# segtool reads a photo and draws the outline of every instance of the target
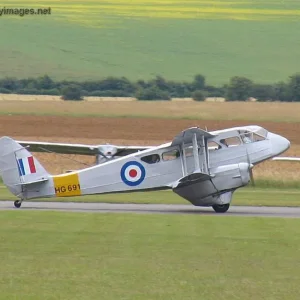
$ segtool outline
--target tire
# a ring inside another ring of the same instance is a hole
[[[227,212],[228,208],[229,210],[230,204],[224,204],[222,205],[213,205],[212,207],[216,213],[223,213]]]

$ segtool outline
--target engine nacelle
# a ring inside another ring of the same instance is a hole
[[[223,204],[226,202],[231,201],[232,194],[224,199],[225,196],[220,196],[220,195],[244,186],[250,182],[250,168],[251,166],[247,163],[240,163],[238,164],[234,164],[226,165],[210,169],[210,174],[211,178],[206,180],[200,181],[191,182],[183,186],[174,188],[173,191],[193,204],[197,206],[210,206],[216,204]]]
[[[247,163],[240,163],[238,164],[234,164],[221,166],[213,169],[211,171],[212,181],[215,186],[217,190],[226,190],[233,189],[247,185],[250,181],[251,180],[250,175],[250,168],[251,166]]]

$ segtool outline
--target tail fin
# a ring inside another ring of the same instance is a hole
[[[18,197],[23,198],[23,194],[24,186],[39,182],[47,181],[50,176],[37,159],[36,159],[23,147],[11,138],[7,137],[2,137],[0,140],[0,174],[2,178],[4,183],[7,187],[14,195]]]

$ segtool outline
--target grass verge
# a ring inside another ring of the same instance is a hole
[[[297,299],[299,292],[299,268],[296,262],[299,260],[297,250],[300,246],[300,219],[222,217],[212,216],[141,215],[119,214],[90,214],[78,213],[10,211],[0,213],[1,266],[0,279],[0,299],[20,299],[24,300],[49,299],[81,300],[88,299],[134,299],[138,300],[159,299],[223,299]]]

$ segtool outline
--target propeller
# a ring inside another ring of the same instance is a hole
[[[100,155],[107,161],[109,161],[112,160],[118,154],[118,151],[117,151],[114,149],[116,147],[113,146],[108,144],[107,145],[98,148],[98,153],[97,156]],[[103,148],[103,147],[109,147],[108,149]],[[96,163],[98,160],[96,156]],[[100,148],[102,148],[102,149],[100,150]],[[101,150],[103,150],[102,152]],[[114,154],[113,152],[115,152]],[[105,154],[105,153],[107,153]],[[105,153],[104,153],[105,152]]]
[[[254,166],[251,162],[250,157],[246,146],[247,161],[249,166],[248,172],[249,171],[251,182],[251,183],[254,188],[255,184],[253,173],[253,170],[252,170]]]

